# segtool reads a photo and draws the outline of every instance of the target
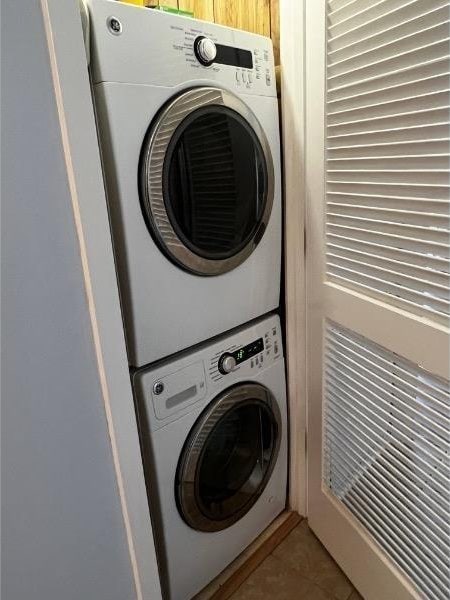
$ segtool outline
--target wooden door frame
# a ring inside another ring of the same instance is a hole
[[[304,47],[304,16],[305,0],[280,0],[280,46],[282,137],[284,172],[284,255],[286,327],[286,355],[288,383],[290,438],[289,452],[290,456],[289,475],[289,507],[303,515],[307,515],[307,486],[306,442],[307,402],[306,371],[306,322],[305,223],[306,219],[305,200],[305,126],[304,109],[305,103],[304,86],[305,78]]]

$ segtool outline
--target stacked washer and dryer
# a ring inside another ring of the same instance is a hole
[[[107,0],[90,0],[91,72],[126,339],[136,405],[150,506],[155,532],[162,583],[168,599],[184,600],[196,594],[246,548],[285,507],[287,475],[287,429],[284,361],[278,309],[280,293],[282,219],[278,108],[271,40],[260,36],[177,15]]]

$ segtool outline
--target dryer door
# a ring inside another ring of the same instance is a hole
[[[277,402],[268,389],[260,384],[244,383],[227,390],[211,402],[195,424],[184,446],[178,465],[176,480],[176,492],[178,508],[185,522],[197,531],[219,531],[232,525],[249,511],[265,488],[277,459],[281,434],[281,417]]]
[[[265,231],[273,205],[274,183],[273,162],[266,137],[256,117],[244,102],[227,91],[207,87],[188,90],[177,97],[164,108],[150,128],[143,144],[140,167],[140,195],[144,214],[150,231],[165,253],[180,266],[193,273],[206,276],[222,274],[238,266],[253,252]]]

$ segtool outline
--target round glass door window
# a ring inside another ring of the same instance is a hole
[[[274,466],[278,454],[281,426],[279,409],[270,392],[263,386],[256,384],[242,384],[229,390],[212,402],[196,423],[185,445],[179,461],[176,484],[177,503],[182,517],[194,529],[206,531],[216,531],[227,528],[245,515],[263,492]]]
[[[200,88],[183,93],[164,110],[150,130],[144,144],[140,185],[144,211],[150,230],[165,252],[180,266],[199,275],[216,275],[228,271],[242,263],[256,247],[265,231],[273,202],[273,167],[267,140],[256,118],[244,103],[227,92],[211,88]]]

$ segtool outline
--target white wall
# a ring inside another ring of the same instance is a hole
[[[76,0],[43,1],[45,20],[39,1],[2,0],[2,325],[2,597],[6,600],[120,600],[161,597],[137,438],[99,159]],[[48,42],[51,37],[57,50],[56,57],[49,51]],[[55,76],[59,78],[63,91],[56,89]],[[75,204],[81,221],[75,222]],[[64,110],[66,130],[61,125]]]

